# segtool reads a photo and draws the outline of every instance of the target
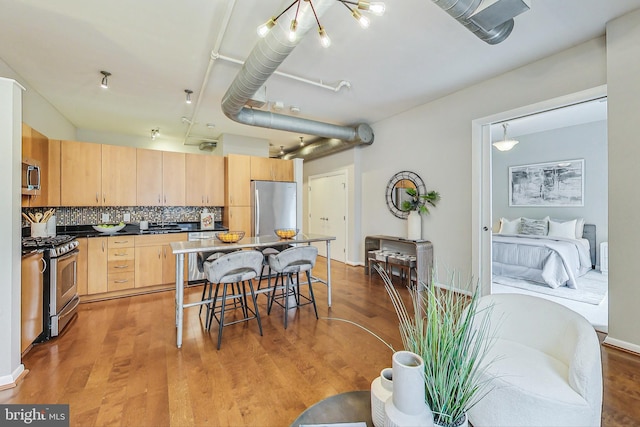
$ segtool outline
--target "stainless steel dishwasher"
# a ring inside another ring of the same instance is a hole
[[[197,253],[189,253],[187,262],[188,268],[188,283],[197,282],[201,282],[205,280],[205,273],[198,271],[197,260]],[[193,241],[211,239],[215,239],[216,231],[202,231],[198,232],[192,232],[188,233],[188,240]]]

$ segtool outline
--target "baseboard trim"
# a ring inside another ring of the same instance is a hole
[[[640,346],[635,344],[630,343],[607,336],[603,342],[603,345],[616,348],[632,353],[636,355],[640,355]]]
[[[0,377],[0,391],[16,387],[19,381],[27,374],[28,370],[25,370],[24,365],[20,364],[14,371],[12,374]]]

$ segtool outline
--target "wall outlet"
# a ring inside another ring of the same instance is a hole
[[[124,213],[123,217],[123,221],[126,222],[130,222],[130,213]]]
[[[109,220],[109,214],[107,213],[102,213],[101,216],[101,220],[103,223],[107,223]]]

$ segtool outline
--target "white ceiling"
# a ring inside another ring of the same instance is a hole
[[[247,126],[232,121],[221,114],[220,101],[241,65],[223,59],[214,60],[208,80],[204,78],[212,53],[243,61],[257,42],[256,27],[283,9],[291,1],[271,0],[192,0],[180,2],[164,0],[55,0],[0,0],[0,57],[78,128],[149,137],[151,128],[160,127],[161,137],[182,145],[189,125],[181,117],[195,121],[188,144],[227,133],[268,139],[276,147],[297,145],[302,135]],[[286,114],[292,105],[300,108],[299,116],[329,123],[349,125],[365,122],[371,124],[478,82],[604,34],[606,22],[640,7],[640,0],[532,0],[532,9],[516,18],[514,31],[507,40],[493,47],[480,40],[429,0],[386,0],[387,10],[383,17],[372,16],[370,29],[362,30],[342,5],[336,4],[320,19],[333,41],[329,49],[320,48],[316,32],[312,30],[277,70],[333,86],[344,80],[352,85],[337,92],[276,75],[267,80],[267,108],[275,101],[283,103]],[[100,89],[100,69],[111,72],[109,90]],[[184,89],[194,90],[194,103],[186,105]],[[226,13],[231,15],[225,32],[222,25]],[[200,100],[200,108],[194,118],[194,110]]]

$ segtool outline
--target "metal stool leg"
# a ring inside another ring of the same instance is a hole
[[[257,299],[256,297],[251,279],[248,280],[252,299],[254,306],[255,316],[257,320],[259,328],[260,334],[262,337],[263,335],[261,321],[257,304]],[[245,298],[246,296],[246,291],[244,288],[244,281],[243,283],[243,290],[245,290]]]
[[[317,308],[311,282],[311,278],[310,271],[306,271],[310,296],[314,310],[316,318],[318,319],[318,315]]]
[[[224,324],[224,318],[226,302],[227,291],[227,287],[227,283],[223,284],[223,292],[221,308],[221,315],[219,325],[219,331],[217,345],[217,349],[219,350],[221,346],[221,342]],[[231,284],[232,288],[233,290],[233,284]]]

